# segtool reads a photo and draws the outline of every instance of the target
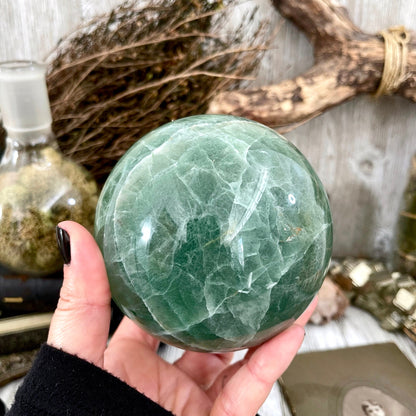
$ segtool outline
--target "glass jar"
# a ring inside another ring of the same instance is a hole
[[[98,193],[95,181],[84,168],[66,158],[59,149],[51,128],[52,120],[45,78],[46,69],[44,65],[28,61],[0,63],[0,107],[4,127],[7,132],[5,148],[0,164],[0,264],[15,272],[39,275],[51,274],[62,267],[62,260],[55,239],[55,227],[62,220],[75,220],[92,231]]]
[[[393,269],[416,277],[416,153],[412,158],[410,171],[408,181],[404,191],[399,211],[399,215],[396,227],[395,243],[393,257]]]

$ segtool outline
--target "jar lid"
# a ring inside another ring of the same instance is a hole
[[[52,120],[45,76],[46,70],[46,65],[30,61],[10,61],[0,63],[0,109],[2,114],[3,124],[9,135],[23,137],[29,133],[50,133]]]

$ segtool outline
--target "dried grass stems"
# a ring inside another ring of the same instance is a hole
[[[107,15],[97,18],[60,43],[49,60],[48,86],[54,121],[54,130],[62,150],[75,160],[87,167],[99,183],[103,182],[114,165],[130,146],[149,131],[169,121],[190,115],[204,113],[212,96],[220,90],[236,88],[240,81],[247,78],[256,68],[267,42],[264,35],[264,25],[259,24],[247,40],[247,28],[254,19],[255,10],[245,17],[237,29],[230,35],[220,35],[231,6],[225,6],[220,0],[151,0],[147,6],[138,9],[136,2],[125,3]]]

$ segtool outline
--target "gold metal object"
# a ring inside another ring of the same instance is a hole
[[[401,330],[410,338],[416,342],[416,279],[412,276],[397,271],[391,272],[384,263],[348,257],[341,261],[334,262],[329,272],[329,276],[345,291],[352,304],[369,312],[378,320],[383,328],[389,331]]]

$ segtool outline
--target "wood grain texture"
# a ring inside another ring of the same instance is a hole
[[[280,14],[295,25],[308,38],[314,49],[314,65],[302,74],[292,79],[258,88],[243,88],[231,91],[222,91],[212,98],[208,112],[214,114],[227,114],[246,117],[265,124],[280,131],[313,118],[332,107],[363,93],[375,94],[381,84],[382,74],[385,87],[381,89],[388,95],[395,94],[416,101],[416,32],[396,29],[396,38],[405,43],[403,50],[404,59],[388,59],[390,66],[384,63],[387,44],[380,35],[366,33],[355,26],[350,19],[345,7],[335,6],[332,0],[273,0],[273,4]],[[403,69],[397,71],[397,75],[389,77],[390,83],[384,82],[383,68],[389,67],[394,63],[402,62]],[[377,95],[384,95],[380,90]]]
[[[320,116],[285,134],[305,155],[317,171],[325,186],[330,197],[334,221],[334,255],[339,256],[347,255],[389,258],[400,199],[407,178],[407,173],[412,153],[416,150],[416,132],[415,104],[397,97],[383,97],[377,100],[369,96],[362,96],[326,112]],[[291,79],[306,71],[313,63],[312,48],[304,36],[299,37],[299,30],[279,16],[273,16],[271,25],[284,24],[271,48],[262,62],[262,67],[254,86],[268,85],[272,82],[279,83],[286,79]],[[403,1],[345,0],[338,3],[347,8],[353,23],[370,34],[391,26],[404,25],[412,30],[416,30],[416,3]],[[270,15],[265,5],[264,16]]]
[[[411,156],[416,149],[416,128],[415,105],[401,98],[385,97],[376,100],[370,97],[360,97],[330,110],[290,132],[286,135],[305,155],[317,171],[329,194],[333,213],[335,234],[334,245],[334,256],[350,255],[388,258],[400,199],[405,184]],[[0,5],[0,60],[21,59],[42,59],[56,44],[61,37],[74,30],[82,22],[119,4],[122,0],[75,0],[70,2],[62,0],[1,0]],[[292,78],[306,71],[313,63],[312,48],[303,34],[289,22],[282,18],[268,0],[246,0],[243,7],[259,6],[259,18],[270,20],[270,33],[279,25],[280,30],[263,60],[256,81],[246,86],[262,86]],[[354,24],[370,34],[395,25],[404,25],[412,30],[416,30],[416,3],[403,0],[341,0],[340,4],[346,7]]]

